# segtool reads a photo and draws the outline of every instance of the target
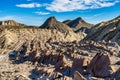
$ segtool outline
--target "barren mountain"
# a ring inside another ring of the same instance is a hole
[[[0,25],[7,26],[25,26],[25,24],[22,24],[17,22],[13,20],[8,20],[6,21],[0,21]]]
[[[83,40],[90,40],[101,41],[99,40],[111,41],[116,42],[120,44],[120,36],[119,38],[120,32],[120,16],[116,17],[116,18],[109,21],[100,23],[91,28],[91,33]]]
[[[93,25],[93,24],[88,23],[84,21],[81,17],[79,17],[74,20],[67,20],[62,23],[64,23],[71,27],[73,30],[73,31],[78,32],[80,31],[87,32],[87,29],[91,28]]]
[[[67,25],[56,20],[56,19],[53,15],[53,17],[48,18],[45,22],[40,28],[49,29],[55,29],[59,31],[64,33],[65,32],[72,31],[71,27],[70,29],[68,25],[67,27]]]
[[[43,28],[43,29],[35,27],[31,27],[25,26],[26,27],[18,26],[0,26],[0,80],[52,80],[119,80],[120,78],[120,47],[117,42],[105,41],[96,41],[98,42],[92,41],[87,41],[80,43],[82,42],[78,42],[85,37],[85,34],[82,32],[78,34],[73,32],[69,27],[62,23],[58,22],[54,17],[50,17],[47,22],[44,22],[48,25],[41,28]],[[119,21],[114,20],[117,22]]]

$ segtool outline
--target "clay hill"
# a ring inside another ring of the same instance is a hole
[[[74,32],[77,32],[82,31],[88,33],[88,29],[89,29],[94,25],[89,23],[88,23],[85,21],[80,17],[77,18],[73,20],[67,20],[62,22],[66,24],[69,26],[71,27],[69,28],[72,28]]]
[[[0,25],[5,26],[25,26],[27,25],[23,24],[17,22],[13,20],[8,20],[6,21],[0,21]]]
[[[120,41],[120,36],[119,38],[120,32],[120,16],[117,17],[111,20],[106,22],[102,22],[98,24],[91,28],[91,34],[90,34],[83,40],[88,40],[101,41],[102,40],[109,41],[118,42],[116,43],[120,44],[119,39]]]
[[[119,80],[120,78],[120,46],[117,41],[119,37],[119,22],[120,18],[118,17],[103,24],[102,25],[98,24],[89,29],[91,30],[91,31],[85,39],[82,39],[86,36],[84,32],[79,33],[79,34],[74,32],[69,26],[56,20],[55,17],[51,17],[40,27],[42,28],[36,27],[31,27],[27,26],[23,27],[19,25],[6,25],[8,26],[2,25],[0,27],[0,80],[53,80]],[[106,35],[105,38],[100,38],[104,36],[102,35]],[[72,21],[67,21],[64,23],[68,23]],[[81,42],[81,40],[84,40],[84,42]],[[116,40],[116,42],[112,41]],[[110,39],[111,41],[108,40]]]
[[[55,29],[59,31],[64,33],[70,31],[72,31],[71,27],[70,29],[68,25],[67,27],[67,25],[62,23],[62,22],[57,21],[55,17],[54,16],[49,18],[48,18],[43,25],[42,24],[40,28],[49,29]]]

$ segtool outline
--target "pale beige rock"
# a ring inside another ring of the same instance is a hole
[[[0,47],[3,48],[9,48],[13,47],[13,44],[14,46],[16,42],[17,44],[18,39],[18,35],[17,34],[6,29],[1,32],[3,33],[0,33]]]

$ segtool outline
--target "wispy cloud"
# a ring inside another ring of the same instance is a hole
[[[52,3],[46,5],[46,9],[52,11],[60,12],[64,12],[78,10],[94,9],[98,8],[109,7],[114,5],[119,2],[120,2],[120,0],[53,0],[53,2],[50,2]]]
[[[33,1],[31,0],[26,0],[29,1]]]
[[[105,14],[103,13],[98,13],[100,14],[95,14],[92,16],[87,17],[89,16],[85,17],[83,18],[85,19],[93,19],[97,17],[99,17]]]
[[[18,7],[25,8],[32,8],[41,7],[41,4],[37,3],[30,3],[28,4],[19,4],[15,5]]]
[[[47,15],[51,13],[49,12],[44,12],[38,11],[40,12],[35,12],[36,14],[41,15]]]
[[[8,16],[2,16],[0,17],[0,21],[9,20],[22,20],[22,17],[17,16],[13,15],[15,16],[11,15],[6,15]]]
[[[1,21],[6,20],[14,20],[16,18],[13,16],[2,16],[4,17],[0,17],[0,19]]]

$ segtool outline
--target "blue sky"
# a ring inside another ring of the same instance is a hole
[[[96,24],[102,21],[106,21],[114,18],[120,15],[120,0],[1,0],[0,5],[0,20],[7,20],[12,19],[25,24],[32,25],[36,25],[40,26],[47,18],[51,16],[55,16],[59,21],[63,21],[69,19],[74,19],[78,17],[81,17],[88,22],[94,24]]]

